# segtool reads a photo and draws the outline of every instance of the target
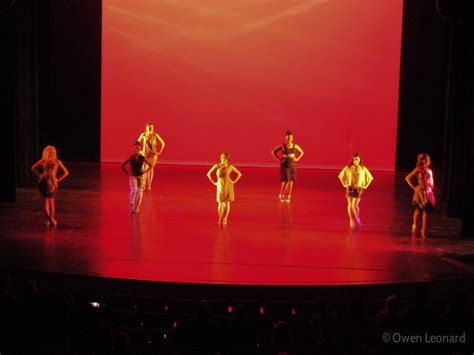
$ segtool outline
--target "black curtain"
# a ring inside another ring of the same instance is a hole
[[[14,202],[16,197],[15,192],[16,181],[15,166],[15,148],[16,144],[15,135],[15,76],[14,72],[15,68],[15,18],[13,10],[14,0],[0,2],[0,34],[2,55],[0,55],[0,102],[1,116],[0,143],[1,151],[4,152],[2,162],[2,188],[0,188],[0,201]]]
[[[55,145],[60,159],[66,161],[89,161],[98,162],[100,157],[100,84],[101,62],[101,1],[97,0],[1,0],[0,4],[1,28],[1,38],[3,43],[1,76],[3,128],[1,137],[9,163],[4,174],[10,174],[8,184],[2,185],[0,198],[4,201],[13,201],[15,197],[15,187],[34,187],[36,179],[30,170],[30,166],[41,157],[41,152],[44,146],[50,144]]]
[[[432,166],[438,180],[442,179],[443,153],[443,132],[446,88],[447,52],[449,45],[449,26],[439,16],[436,10],[436,0],[430,0],[412,1],[408,0],[404,2],[403,17],[399,101],[396,163],[397,171],[408,171],[414,168],[418,152],[431,154]]]
[[[472,3],[467,1],[433,0],[404,1],[398,125],[396,166],[398,171],[407,171],[413,169],[417,154],[423,152],[430,154],[438,188],[438,198],[446,203],[448,217],[462,218],[462,236],[474,236],[473,223],[474,218],[473,203],[473,174],[474,153],[473,148],[474,88],[474,47],[473,14]]]
[[[48,0],[46,8],[48,13],[41,16],[48,20],[45,36],[48,52],[41,55],[48,58],[42,65],[45,76],[45,95],[42,99],[42,109],[45,114],[42,120],[43,144],[51,144],[56,146],[61,160],[72,161],[99,162],[100,156],[101,62],[101,32],[102,0]]]
[[[451,42],[449,57],[447,96],[447,108],[445,114],[445,169],[444,173],[446,177],[445,186],[445,194],[447,202],[447,213],[449,217],[462,218],[462,235],[474,237],[474,230],[473,226],[474,212],[473,206],[474,192],[473,188],[474,182],[474,136],[473,132],[474,128],[474,22],[464,18],[452,17],[447,15],[450,24]]]
[[[473,188],[474,182],[474,133],[474,12],[473,4],[469,2],[451,2],[444,0],[438,0],[436,4],[439,16],[449,25],[449,48],[447,52],[448,63],[447,70],[446,101],[444,133],[444,174],[445,178],[444,193],[447,203],[447,217],[454,217],[462,219],[461,235],[474,238],[474,230],[473,226],[474,212],[473,206],[474,192]]]
[[[44,23],[48,21],[43,17],[45,13],[42,0],[17,0],[13,9],[15,21],[15,40],[16,44],[15,57],[16,64],[14,69],[15,77],[15,104],[16,174],[18,187],[31,187],[34,183],[35,179],[30,170],[31,165],[40,158],[41,134],[41,106],[40,94],[44,85],[42,78],[41,65],[47,56],[46,49],[41,41],[44,36]]]
[[[2,50],[2,65],[0,70],[2,77],[1,83],[2,91],[2,117],[1,144],[3,145],[6,159],[5,163],[4,176],[7,182],[2,184],[0,196],[2,201],[14,201],[16,197],[16,187],[32,186],[35,180],[30,172],[30,165],[39,158],[40,136],[40,102],[39,98],[40,86],[41,45],[40,40],[42,32],[40,20],[43,13],[40,0],[17,0],[7,2],[3,1],[0,6]]]

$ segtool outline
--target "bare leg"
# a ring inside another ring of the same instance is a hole
[[[138,186],[136,193],[135,207],[134,212],[137,213],[139,212],[141,203],[143,196],[143,188],[139,187]]]
[[[360,198],[355,198],[354,201],[354,214],[357,226],[361,227],[360,214],[360,207],[359,209]]]
[[[50,198],[49,201],[50,207],[50,211],[51,223],[54,225],[52,226],[57,226],[57,221],[55,219],[55,200],[54,198]]]
[[[230,202],[228,202],[224,203],[224,205],[225,213],[223,213],[224,217],[223,216],[222,224],[225,225],[227,224],[227,219],[229,215],[230,211]]]
[[[44,198],[44,209],[46,217],[47,217],[46,226],[49,226],[51,221],[50,207],[49,202],[49,198]]]
[[[283,190],[282,197],[283,201],[281,202],[286,202],[288,197],[289,186],[290,182],[288,181],[287,180],[284,184],[284,188]]]
[[[413,233],[415,233],[417,229],[417,222],[419,214],[419,212],[418,208],[415,208],[413,215],[412,234]]]
[[[218,225],[222,225],[224,213],[225,203],[219,202],[218,205]]]
[[[289,181],[287,184],[287,191],[286,198],[286,202],[290,202],[291,200],[291,196],[293,185],[293,181]]]
[[[280,202],[283,202],[285,198],[285,192],[287,183],[286,182],[282,182],[281,185],[280,195],[279,196]]]
[[[153,166],[148,170],[146,180],[147,178],[146,185],[146,190],[150,191],[151,189],[152,182],[154,177],[154,170],[155,164],[153,164]]]
[[[427,212],[425,211],[423,211],[422,218],[422,223],[421,236],[422,238],[426,238],[426,232],[427,216]]]
[[[347,200],[347,211],[349,216],[350,226],[352,228],[354,224],[353,220],[352,207],[352,198],[348,197]]]

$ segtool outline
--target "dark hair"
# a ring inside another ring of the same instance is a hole
[[[352,156],[349,166],[352,166],[353,164],[353,160],[355,157],[359,157],[360,160],[359,165],[362,166],[363,166],[362,159],[359,153],[356,153]]]
[[[133,145],[133,147],[137,146],[141,147],[141,143],[139,141],[135,141]]]
[[[224,157],[228,160],[230,160],[230,156],[229,153],[225,152],[223,152],[222,151],[221,156],[224,155]]]
[[[431,162],[430,156],[426,153],[421,153],[417,155],[416,169],[417,168],[422,168],[425,162],[427,161]]]
[[[287,135],[285,136],[293,135],[291,131],[289,130],[287,130],[285,135]]]

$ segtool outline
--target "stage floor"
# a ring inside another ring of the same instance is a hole
[[[157,165],[153,191],[146,192],[140,214],[130,214],[128,199],[128,178],[121,172],[119,164],[69,164],[71,176],[64,181],[58,196],[57,218],[60,224],[55,228],[45,227],[40,196],[34,189],[17,189],[17,203],[0,203],[0,266],[68,274],[181,283],[251,285],[333,285],[402,283],[472,277],[474,269],[458,260],[474,255],[474,239],[458,238],[459,221],[445,218],[442,205],[430,216],[428,238],[412,237],[410,229],[412,210],[410,206],[411,191],[403,180],[404,174],[373,172],[375,179],[361,201],[363,227],[356,231],[349,230],[344,191],[337,178],[338,171],[299,169],[292,204],[280,203],[277,198],[279,192],[278,169],[242,168],[243,177],[235,188],[236,198],[226,227],[218,227],[214,186],[208,182],[206,175],[208,167]]]

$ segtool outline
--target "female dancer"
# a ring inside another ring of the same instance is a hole
[[[141,144],[137,141],[133,146],[133,155],[128,159],[122,163],[121,167],[124,172],[129,176],[130,196],[130,211],[133,213],[138,213],[143,196],[143,192],[145,187],[146,172],[151,169],[151,165],[145,158],[141,153]],[[128,164],[130,164],[130,169],[129,171],[124,167]],[[144,164],[148,165],[148,170],[143,168]]]
[[[412,201],[414,208],[412,232],[416,234],[418,217],[421,211],[422,213],[422,220],[421,237],[426,239],[427,212],[433,210],[435,205],[434,184],[433,172],[429,167],[431,163],[430,156],[424,153],[418,155],[415,169],[404,178],[408,184],[414,191]],[[417,182],[417,186],[414,185],[411,180],[416,176]]]
[[[362,163],[361,156],[357,153],[352,156],[351,163],[343,168],[338,177],[344,187],[346,188],[347,208],[349,219],[350,228],[360,227],[361,225],[359,203],[364,190],[367,189],[373,180],[373,177],[367,168]]]
[[[280,162],[280,172],[281,188],[279,196],[280,202],[291,202],[291,195],[294,182],[296,179],[296,166],[295,162],[299,161],[303,157],[304,153],[300,146],[294,143],[294,139],[293,135],[290,131],[286,131],[285,143],[284,143],[274,148],[271,152],[272,156]],[[277,152],[282,152],[280,157]]]
[[[55,200],[58,188],[58,184],[68,176],[69,172],[63,164],[57,157],[57,152],[55,146],[48,145],[43,150],[42,155],[42,159],[36,162],[31,168],[34,174],[39,177],[38,186],[39,192],[44,198],[44,208],[47,219],[46,226],[51,226],[49,225],[57,226],[57,221],[55,218]],[[61,169],[61,174],[58,179],[58,170]]]
[[[154,172],[154,167],[156,164],[158,156],[162,153],[165,146],[165,142],[160,136],[159,134],[154,131],[154,126],[152,123],[148,123],[145,128],[145,132],[140,135],[137,141],[143,145],[142,153],[145,157],[147,161],[151,164],[151,168],[148,171],[146,179],[146,190],[151,190],[151,185],[153,180]],[[160,150],[157,149],[158,143],[160,144]]]
[[[218,225],[223,226],[227,225],[227,221],[230,211],[230,202],[234,200],[234,184],[240,179],[242,175],[240,171],[232,165],[229,165],[229,153],[223,152],[220,157],[220,164],[214,164],[207,174],[208,179],[217,187],[217,192],[216,199],[218,203]],[[216,181],[212,180],[211,174],[216,170]],[[232,172],[236,173],[236,178],[232,181],[231,176]]]

